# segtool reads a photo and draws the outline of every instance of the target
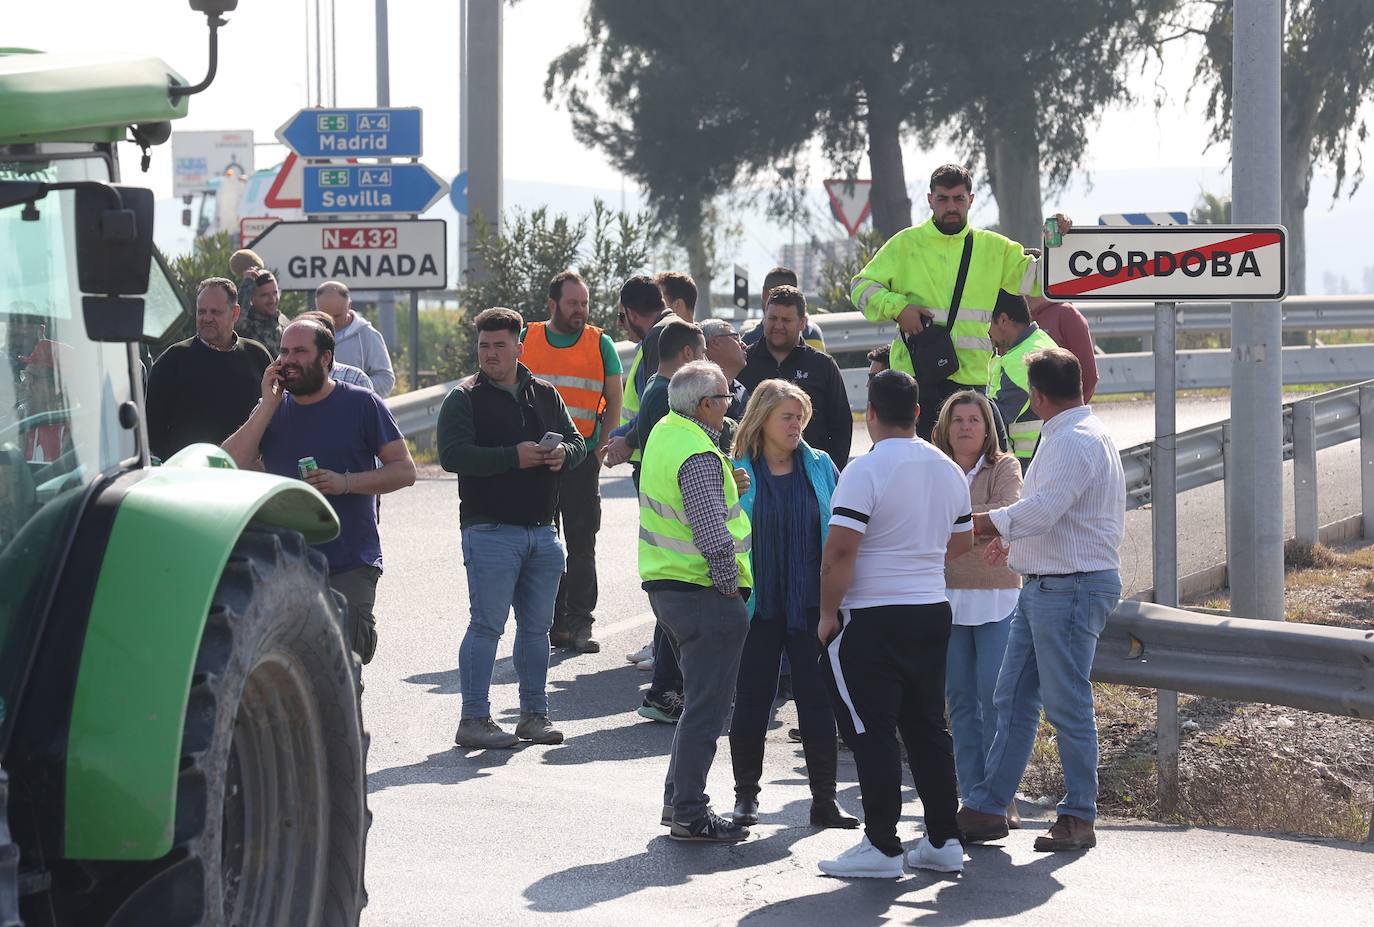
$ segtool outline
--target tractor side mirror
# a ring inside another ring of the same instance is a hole
[[[149,189],[129,187],[83,186],[76,188],[76,237],[78,284],[83,296],[83,314],[88,337],[99,342],[130,342],[139,340],[143,330],[144,302],[141,296],[148,292],[153,246],[154,196]]]

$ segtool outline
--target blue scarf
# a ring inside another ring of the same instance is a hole
[[[799,448],[793,455],[793,473],[774,477],[762,455],[753,461],[757,487],[752,519],[756,592],[759,596],[755,616],[770,621],[778,615],[783,615],[789,632],[807,631],[806,610],[811,586],[817,585],[819,580],[807,570],[808,552],[819,545],[819,510],[806,475],[804,459]]]

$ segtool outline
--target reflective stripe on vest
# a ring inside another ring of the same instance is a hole
[[[649,454],[644,458],[640,481],[639,571],[642,580],[675,580],[705,587],[712,586],[708,563],[695,546],[677,475],[687,459],[698,454],[711,453],[721,460],[724,496],[728,516],[726,524],[733,538],[740,587],[753,586],[749,555],[752,537],[749,519],[742,507],[733,477],[733,464],[715,445],[701,426],[671,410],[653,429]]]
[[[547,322],[532,322],[527,327],[521,361],[538,377],[555,386],[563,400],[570,417],[584,438],[590,438],[596,430],[598,420],[605,408],[604,383],[605,371],[601,351],[601,329],[587,324],[575,344],[565,348],[554,347],[547,339]]]
[[[1027,397],[1014,419],[1006,424],[1009,441],[1016,456],[1025,459],[1032,458],[1040,433],[1042,422],[1030,408],[1027,357],[1036,351],[1057,347],[1057,343],[1044,330],[1037,327],[1028,336],[999,358],[994,366],[992,381],[989,385],[988,396],[994,403],[1001,390],[1002,376],[1006,377],[1025,393]]]

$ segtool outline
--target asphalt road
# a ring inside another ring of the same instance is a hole
[[[748,842],[731,848],[676,844],[656,825],[671,730],[634,715],[646,677],[623,660],[649,638],[652,619],[637,579],[633,541],[636,509],[625,467],[603,478],[604,514],[600,558],[599,656],[554,655],[549,680],[552,715],[569,737],[564,745],[482,753],[451,746],[459,711],[457,652],[467,618],[466,580],[458,544],[456,485],[451,477],[425,479],[385,501],[381,528],[387,564],[378,599],[380,646],[366,673],[365,715],[372,737],[368,782],[374,819],[368,848],[366,925],[581,923],[592,924],[961,924],[972,922],[1035,924],[1271,924],[1297,920],[1368,926],[1374,905],[1374,848],[1133,822],[1101,822],[1099,847],[1085,854],[1046,856],[1031,852],[1035,824],[997,846],[974,848],[961,879],[916,874],[895,882],[841,882],[820,877],[814,863],[853,844],[856,832],[814,832],[804,823],[809,800],[799,748],[784,737],[796,719],[791,705],[784,706],[771,732],[764,776],[763,821]],[[1219,486],[1180,498],[1181,556],[1185,573],[1222,557]],[[1353,445],[1322,453],[1323,520],[1352,513],[1359,504]],[[1149,513],[1132,513],[1124,556],[1127,588],[1149,586]],[[1122,447],[1151,437],[1149,404],[1101,406]],[[512,723],[518,708],[509,633],[502,643],[491,700],[499,720]],[[718,809],[732,804],[728,745],[723,739],[709,786]],[[1227,416],[1225,402],[1203,401],[1180,406],[1181,429]],[[842,752],[840,800],[852,814],[860,811],[852,767]],[[906,840],[919,834],[919,805],[912,791],[900,832]],[[1028,819],[1048,811],[1023,803]]]

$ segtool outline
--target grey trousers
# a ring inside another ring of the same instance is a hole
[[[348,600],[345,618],[345,637],[364,664],[369,663],[374,656],[377,644],[376,620],[373,613],[376,597],[376,590],[382,571],[374,566],[365,566],[330,575],[329,585]]]
[[[684,710],[676,727],[665,785],[664,804],[674,806],[673,820],[687,824],[704,815],[710,800],[704,789],[721,734],[732,703],[741,656],[749,625],[746,602],[740,597],[724,597],[711,586],[694,591],[663,590],[648,593],[655,612],[677,643],[683,679]]]

